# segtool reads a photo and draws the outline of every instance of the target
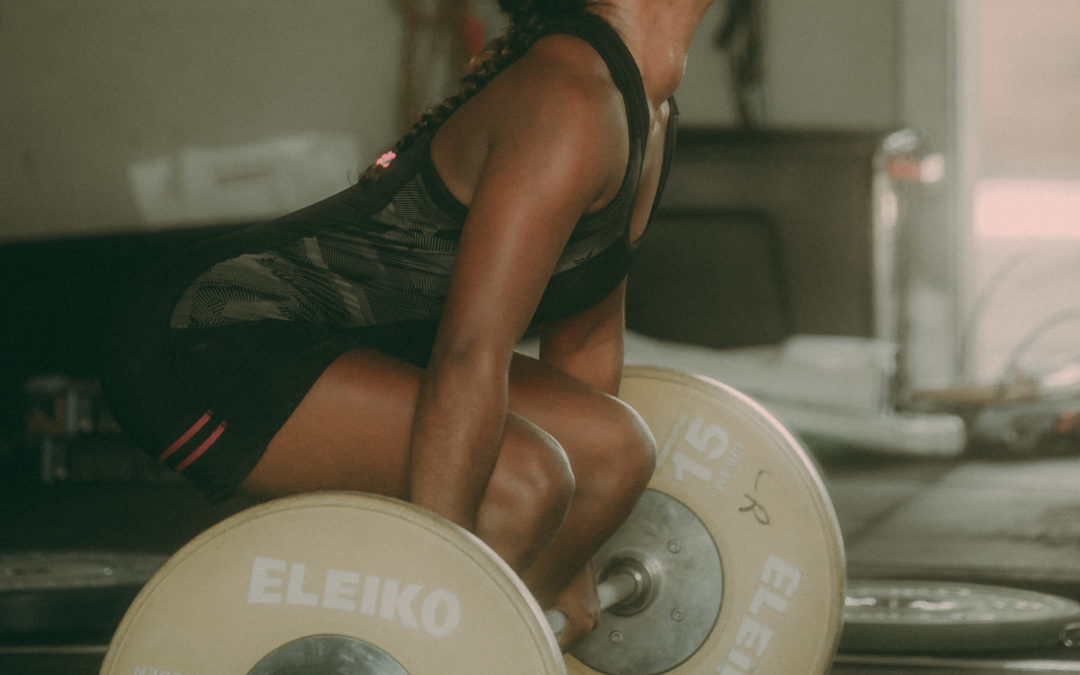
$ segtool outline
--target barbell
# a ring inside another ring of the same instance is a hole
[[[598,582],[596,588],[598,604],[601,611],[607,611],[616,606],[637,604],[647,602],[651,588],[651,575],[636,561],[623,560],[617,563],[615,568],[602,580]],[[544,613],[556,638],[561,637],[568,624],[567,617],[561,611],[552,609]]]
[[[836,650],[843,618],[845,563],[839,523],[815,465],[796,440],[759,405],[733,389],[707,379],[658,368],[627,368],[619,395],[640,413],[658,441],[657,470],[632,514],[595,556],[602,612],[598,627],[572,655],[562,656],[556,643],[559,614],[545,615],[515,573],[477,537],[422,509],[393,499],[355,493],[315,493],[272,501],[240,512],[202,533],[170,558],[145,585],[119,624],[102,665],[102,675],[232,673],[287,675],[319,673],[398,675],[607,673],[611,675],[793,673],[827,673]]]

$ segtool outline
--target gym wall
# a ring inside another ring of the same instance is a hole
[[[81,0],[5,0],[0,12],[0,204],[0,243],[213,226],[273,215],[342,187],[395,136],[403,27],[395,0],[318,0],[302,3],[283,0],[193,0],[186,2],[112,0],[105,5]],[[769,125],[781,130],[878,130],[911,126],[924,133],[930,151],[949,151],[948,42],[951,5],[937,0],[831,0],[819,4],[793,0],[763,0],[765,30],[764,69]],[[933,311],[916,327],[926,373],[936,376],[950,372],[949,324],[955,297],[955,230],[943,188],[923,203],[913,236],[912,278]],[[678,96],[684,124],[699,127],[731,127],[736,120],[726,62],[713,43],[727,3],[720,0],[703,23]],[[492,0],[478,0],[490,21]]]
[[[257,0],[196,0],[181,3],[113,0],[106,4],[64,0],[5,0],[0,17],[0,157],[0,241],[157,228],[168,226],[171,213],[157,214],[139,203],[157,195],[203,207],[173,206],[172,213],[196,226],[237,219],[236,200],[254,200],[248,216],[288,207],[267,202],[298,182],[281,165],[299,161],[343,165],[331,169],[323,190],[347,185],[353,155],[365,163],[395,136],[402,24],[395,0],[318,0],[306,3]],[[766,66],[770,121],[780,127],[881,128],[896,125],[896,3],[835,0],[810,7],[800,0],[766,0]],[[719,1],[704,22],[678,99],[687,124],[723,126],[734,122],[726,63],[712,43],[726,3]],[[210,194],[200,176],[215,169],[231,181],[222,194]],[[319,156],[323,142],[352,145],[348,152]],[[242,181],[261,171],[271,175],[244,193]],[[174,183],[185,177],[195,185],[177,196]],[[218,218],[204,206],[215,199],[221,202]]]

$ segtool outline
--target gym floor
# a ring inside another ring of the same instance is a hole
[[[850,579],[926,579],[987,583],[1041,591],[1080,599],[1080,502],[1075,496],[1080,480],[1080,456],[1015,460],[974,460],[933,461],[883,458],[846,450],[815,451],[838,515],[847,550]],[[246,505],[239,501],[210,508],[189,486],[175,482],[124,484],[61,484],[46,488],[23,483],[0,490],[0,511],[6,515],[0,534],[0,551],[101,549],[169,554],[210,525]],[[1051,652],[972,654],[960,658],[840,654],[832,672],[838,675],[913,673],[1023,672],[1080,672],[1080,650]],[[100,631],[58,632],[45,640],[53,654],[46,656],[25,644],[0,644],[0,673],[96,673],[108,636]]]
[[[941,462],[861,457],[850,452],[819,456],[845,539],[850,579],[919,579],[991,584],[1038,591],[1080,600],[1080,503],[1075,489],[1080,483],[1080,457],[1053,457],[1017,460],[970,459]],[[981,654],[942,659],[839,655],[833,673],[849,673],[1080,672],[1080,651],[1063,649],[1050,652]]]

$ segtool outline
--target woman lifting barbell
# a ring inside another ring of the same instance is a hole
[[[675,120],[673,101],[691,39],[711,0],[498,0],[510,20],[508,31],[473,59],[462,91],[428,113],[352,187],[291,215],[209,241],[173,257],[136,286],[122,306],[112,337],[112,362],[105,383],[115,415],[129,435],[152,456],[186,476],[214,501],[237,493],[266,498],[317,490],[358,490],[408,499],[478,534],[520,574],[543,607],[559,607],[570,620],[561,642],[573,645],[593,627],[598,610],[590,558],[629,513],[650,480],[655,442],[636,413],[617,399],[622,364],[624,281],[631,255],[654,209],[671,153]],[[538,360],[517,353],[514,346],[530,330],[541,336]]]

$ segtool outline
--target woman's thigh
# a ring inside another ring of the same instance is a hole
[[[327,367],[269,443],[261,460],[241,486],[244,492],[258,496],[273,496],[318,490],[356,490],[404,498],[408,497],[409,449],[413,416],[423,371],[402,360],[373,349],[357,348],[347,351]],[[495,475],[518,485],[546,470],[559,471],[568,462],[561,445],[565,440],[576,450],[611,426],[587,421],[591,415],[622,406],[618,402],[572,378],[525,356],[515,356],[510,378],[510,412]]]
[[[268,444],[262,458],[241,485],[241,491],[251,495],[268,497],[322,490],[347,490],[369,492],[398,497],[407,497],[408,457],[412,418],[422,371],[406,362],[373,349],[355,348],[342,354],[324,370]]]

